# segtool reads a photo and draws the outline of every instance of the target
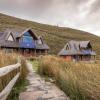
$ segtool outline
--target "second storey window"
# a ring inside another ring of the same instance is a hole
[[[24,33],[24,34],[21,41],[25,43],[33,43],[34,42],[33,37],[29,34],[31,33],[28,32]]]
[[[70,48],[68,44],[66,47],[66,50],[70,50]]]
[[[33,38],[29,36],[23,36],[22,41],[26,43],[32,43],[33,42]]]

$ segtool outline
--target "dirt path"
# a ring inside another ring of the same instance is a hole
[[[69,98],[65,95],[63,91],[62,91],[56,86],[55,85],[55,84],[49,82],[45,82],[45,80],[38,75],[33,69],[31,64],[29,63],[28,62],[28,67],[30,71],[30,72],[27,78],[28,79],[30,84],[29,85],[28,87],[27,85],[27,90],[24,92],[20,94],[19,99],[20,100],[69,100]]]

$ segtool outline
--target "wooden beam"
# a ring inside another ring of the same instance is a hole
[[[45,54],[47,54],[47,50],[45,50]]]
[[[0,91],[0,100],[6,100],[12,89],[18,79],[20,75],[20,73],[18,73],[9,83],[4,89],[1,93]]]
[[[39,50],[39,54],[41,55],[41,50]]]
[[[1,77],[16,69],[20,67],[21,65],[22,64],[18,63],[14,65],[10,65],[5,67],[0,68],[0,77]]]

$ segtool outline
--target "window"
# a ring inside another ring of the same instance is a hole
[[[22,42],[27,43],[33,43],[34,42],[33,37],[29,34],[31,33],[28,32],[24,33],[24,34],[22,38]]]
[[[68,44],[66,47],[66,50],[69,50],[70,49]]]
[[[20,47],[25,48],[35,48],[35,42],[32,36],[28,33],[27,34],[25,33],[22,37],[20,41]]]
[[[8,38],[8,41],[14,41],[13,36],[10,34]]]
[[[25,36],[31,36],[29,32],[25,32],[24,35]]]
[[[33,42],[33,38],[29,36],[23,36],[23,37],[22,41],[26,43],[32,43]]]

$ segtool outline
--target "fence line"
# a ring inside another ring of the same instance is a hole
[[[14,65],[10,65],[5,67],[0,68],[0,77],[1,77],[9,73],[10,72],[11,72],[16,69],[20,67],[21,65],[22,64],[18,63]]]
[[[15,76],[11,79],[7,86],[0,92],[0,100],[6,100],[12,89],[18,79],[20,75],[20,69],[19,72],[17,72]],[[10,65],[5,67],[0,68],[0,77],[2,77],[10,73],[11,72],[12,72],[17,69],[20,68],[21,70],[21,65],[22,64],[18,63],[14,65]]]

